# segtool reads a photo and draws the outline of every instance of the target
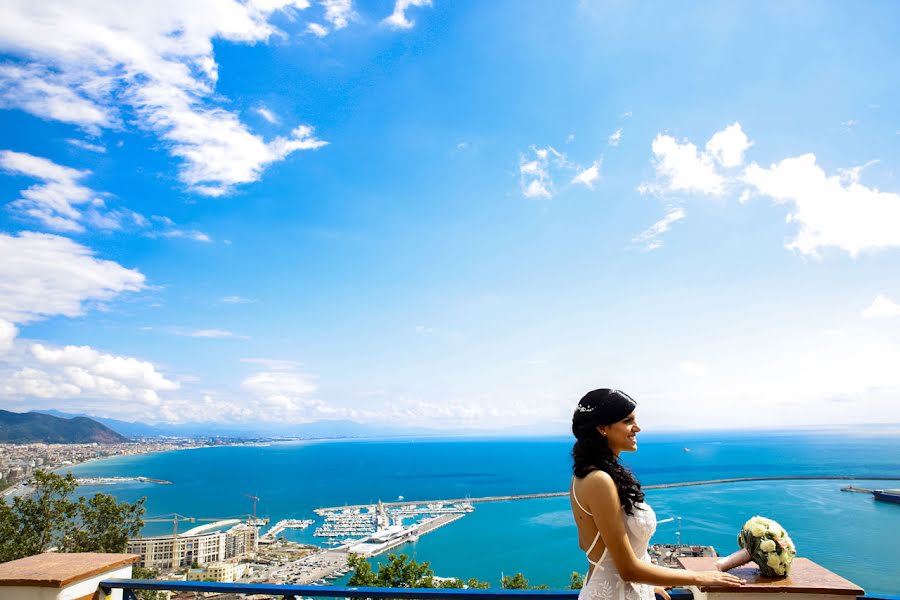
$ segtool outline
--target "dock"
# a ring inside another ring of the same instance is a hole
[[[870,476],[768,476],[766,477],[749,477],[731,478],[647,485],[641,486],[644,490],[673,488],[694,486],[763,481],[790,481],[835,480],[841,481],[854,480],[893,481],[900,481],[900,477]],[[569,491],[553,492],[529,494],[428,500],[385,502],[381,503],[386,507],[395,507],[413,504],[441,504],[497,502],[569,496]],[[321,515],[346,509],[357,510],[369,507],[372,504],[359,504],[315,509],[315,513]]]
[[[139,476],[137,477],[92,477],[76,478],[77,485],[111,485],[136,482],[143,483],[152,483],[162,485],[172,485],[171,481]]]
[[[287,529],[305,529],[314,523],[314,520],[284,519],[277,523],[259,538],[261,543],[268,543],[273,542],[278,534]]]

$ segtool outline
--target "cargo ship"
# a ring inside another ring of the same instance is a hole
[[[888,490],[874,490],[873,492],[875,500],[886,502],[896,503],[900,504],[900,489],[892,489]]]

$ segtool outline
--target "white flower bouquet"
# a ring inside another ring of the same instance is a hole
[[[737,540],[741,550],[716,562],[716,567],[721,571],[725,571],[752,561],[757,564],[762,575],[768,577],[782,577],[789,574],[792,562],[796,554],[796,549],[794,544],[784,528],[774,520],[759,516],[755,516],[744,524],[738,536]]]

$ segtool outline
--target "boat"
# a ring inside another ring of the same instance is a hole
[[[886,490],[874,490],[873,493],[875,500],[886,502],[895,503],[900,504],[900,489],[890,489]]]

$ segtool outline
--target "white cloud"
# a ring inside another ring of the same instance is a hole
[[[420,335],[429,335],[434,333],[434,329],[423,325],[419,325],[415,327],[416,333]]]
[[[29,232],[23,232],[15,236],[0,233],[0,297],[0,318],[15,323],[25,323],[55,315],[74,317],[84,314],[87,303],[107,301],[125,292],[138,291],[145,288],[145,276],[136,270],[127,269],[112,261],[95,258],[92,250],[67,238],[54,235]]]
[[[576,137],[574,133],[570,133],[567,137],[566,139],[566,143],[568,144],[574,142],[575,138]]]
[[[642,245],[644,251],[650,251],[662,247],[663,243],[659,238],[670,229],[673,224],[685,218],[686,214],[683,208],[676,207],[669,210],[664,217],[636,236],[631,240],[631,244]]]
[[[640,192],[664,193],[682,191],[719,196],[739,185],[748,186],[741,192],[739,200],[743,205],[755,195],[768,196],[777,203],[789,205],[792,209],[786,220],[797,226],[797,233],[785,246],[804,255],[817,256],[820,249],[830,247],[842,249],[855,258],[862,252],[900,247],[900,194],[880,191],[860,183],[861,172],[877,160],[853,168],[839,169],[835,175],[827,174],[812,153],[784,159],[765,168],[753,162],[739,174],[727,175],[720,172],[717,167],[732,168],[743,164],[745,153],[752,145],[738,122],[713,135],[702,152],[688,140],[678,144],[671,136],[658,134],[652,145],[657,176],[656,182],[644,182],[638,188]]]
[[[539,180],[532,180],[523,188],[522,193],[526,198],[541,198],[548,199],[552,197],[552,194],[545,183]]]
[[[87,346],[54,347],[36,343],[30,345],[27,352],[8,365],[13,367],[13,372],[5,376],[0,388],[0,396],[12,399],[24,399],[43,398],[56,400],[82,397],[112,400],[123,402],[135,401],[148,406],[159,406],[161,402],[159,392],[178,390],[180,384],[165,377],[151,363],[130,357],[104,353]]]
[[[581,184],[592,190],[595,182],[599,179],[600,175],[601,160],[597,160],[589,167],[581,171],[572,179],[571,183],[576,184]]]
[[[735,123],[714,134],[707,143],[705,148],[708,155],[713,157],[716,161],[724,167],[736,167],[743,163],[745,153],[753,144],[743,131],[739,122]]]
[[[277,116],[269,109],[264,106],[260,106],[255,109],[255,112],[265,119],[265,120],[271,124],[278,124],[279,120]]]
[[[641,191],[670,192],[680,191],[718,196],[725,192],[726,179],[717,173],[712,157],[704,152],[699,152],[694,144],[686,140],[680,144],[672,136],[658,134],[651,144],[655,159],[655,168],[659,184],[642,184]]]
[[[620,143],[622,134],[622,128],[618,128],[614,133],[609,136],[608,140],[608,144],[613,147],[618,147]]]
[[[169,217],[157,215],[153,215],[150,220],[154,224],[154,228],[144,233],[145,237],[156,238],[181,239],[186,239],[199,242],[208,243],[212,242],[211,236],[201,231],[193,229],[185,229],[178,227],[176,223]],[[149,227],[151,222],[143,224]]]
[[[891,317],[895,317],[900,316],[900,305],[891,300],[885,296],[879,293],[870,306],[862,310],[861,315],[864,319]]]
[[[327,28],[322,25],[318,23],[309,23],[306,30],[320,38],[327,36],[329,32]]]
[[[355,17],[351,0],[323,0],[323,5],[325,9],[325,19],[336,29],[340,29],[346,27],[351,19]]]
[[[697,362],[689,360],[684,360],[679,363],[679,368],[681,372],[693,377],[703,377],[709,374],[709,369],[707,366]]]
[[[221,299],[221,302],[228,304],[246,304],[251,303],[254,301],[237,295],[229,295]]]
[[[91,143],[83,140],[73,139],[66,139],[67,143],[75,147],[92,152],[99,153],[106,153],[106,148],[101,145]]]
[[[114,126],[117,121],[107,107],[102,106],[89,96],[91,90],[89,86],[71,82],[65,77],[38,64],[24,65],[0,64],[0,108],[19,109],[36,115],[54,120],[77,125],[90,133],[97,134],[101,128]],[[2,27],[0,23],[0,40],[4,38]]]
[[[267,414],[287,422],[299,422],[322,419],[330,419],[353,416],[353,409],[335,407],[319,399],[310,396],[318,389],[318,385],[312,381],[310,377],[287,369],[255,373],[242,381],[241,388],[252,395],[259,414]]]
[[[415,23],[407,17],[406,12],[410,7],[423,7],[432,5],[432,0],[396,0],[393,13],[382,21],[392,28],[399,29],[409,29],[413,27]]]
[[[230,331],[221,329],[212,328],[210,329],[205,329],[193,330],[185,334],[190,337],[218,339],[236,337],[234,333]]]
[[[249,131],[235,113],[218,106],[215,93],[218,66],[213,53],[214,38],[236,43],[262,43],[284,34],[268,21],[276,13],[300,10],[309,6],[308,0],[268,0],[264,2],[240,2],[236,0],[198,0],[190,2],[132,2],[127,5],[95,3],[89,0],[50,0],[35,3],[21,0],[4,3],[0,9],[0,50],[27,61],[23,64],[5,64],[0,75],[0,102],[49,119],[78,124],[90,132],[118,125],[120,108],[133,115],[138,126],[159,136],[172,155],[181,159],[180,179],[198,193],[215,196],[227,193],[233,186],[258,180],[267,165],[282,160],[293,152],[323,147],[308,126],[296,127],[290,135],[267,141]],[[325,7],[338,23],[340,9]]]
[[[211,243],[212,239],[209,235],[201,231],[195,230],[171,229],[155,232],[150,232],[146,235],[149,237],[156,238],[160,237],[165,238],[187,239],[189,240],[207,243]]]
[[[14,324],[6,320],[0,319],[0,355],[10,350],[18,333],[18,330]]]
[[[770,197],[777,203],[791,205],[794,211],[788,215],[788,221],[798,227],[797,235],[785,246],[806,255],[817,255],[820,248],[832,246],[844,250],[855,258],[859,253],[900,246],[900,194],[880,191],[859,183],[860,169],[846,169],[839,175],[828,175],[817,163],[815,154],[809,154],[785,159],[765,169],[754,163],[747,167],[741,178],[742,182],[753,187],[757,193]]]
[[[0,154],[0,169],[8,173],[37,179],[41,182],[20,192],[21,197],[10,204],[11,208],[20,214],[40,221],[43,225],[55,230],[80,232],[85,230],[83,223],[88,217],[76,206],[87,205],[91,214],[100,217],[105,206],[103,196],[79,182],[91,172],[71,168],[59,165],[47,159],[24,153],[2,150]],[[116,229],[121,227],[119,220],[108,214],[108,219],[92,219],[101,228]]]

